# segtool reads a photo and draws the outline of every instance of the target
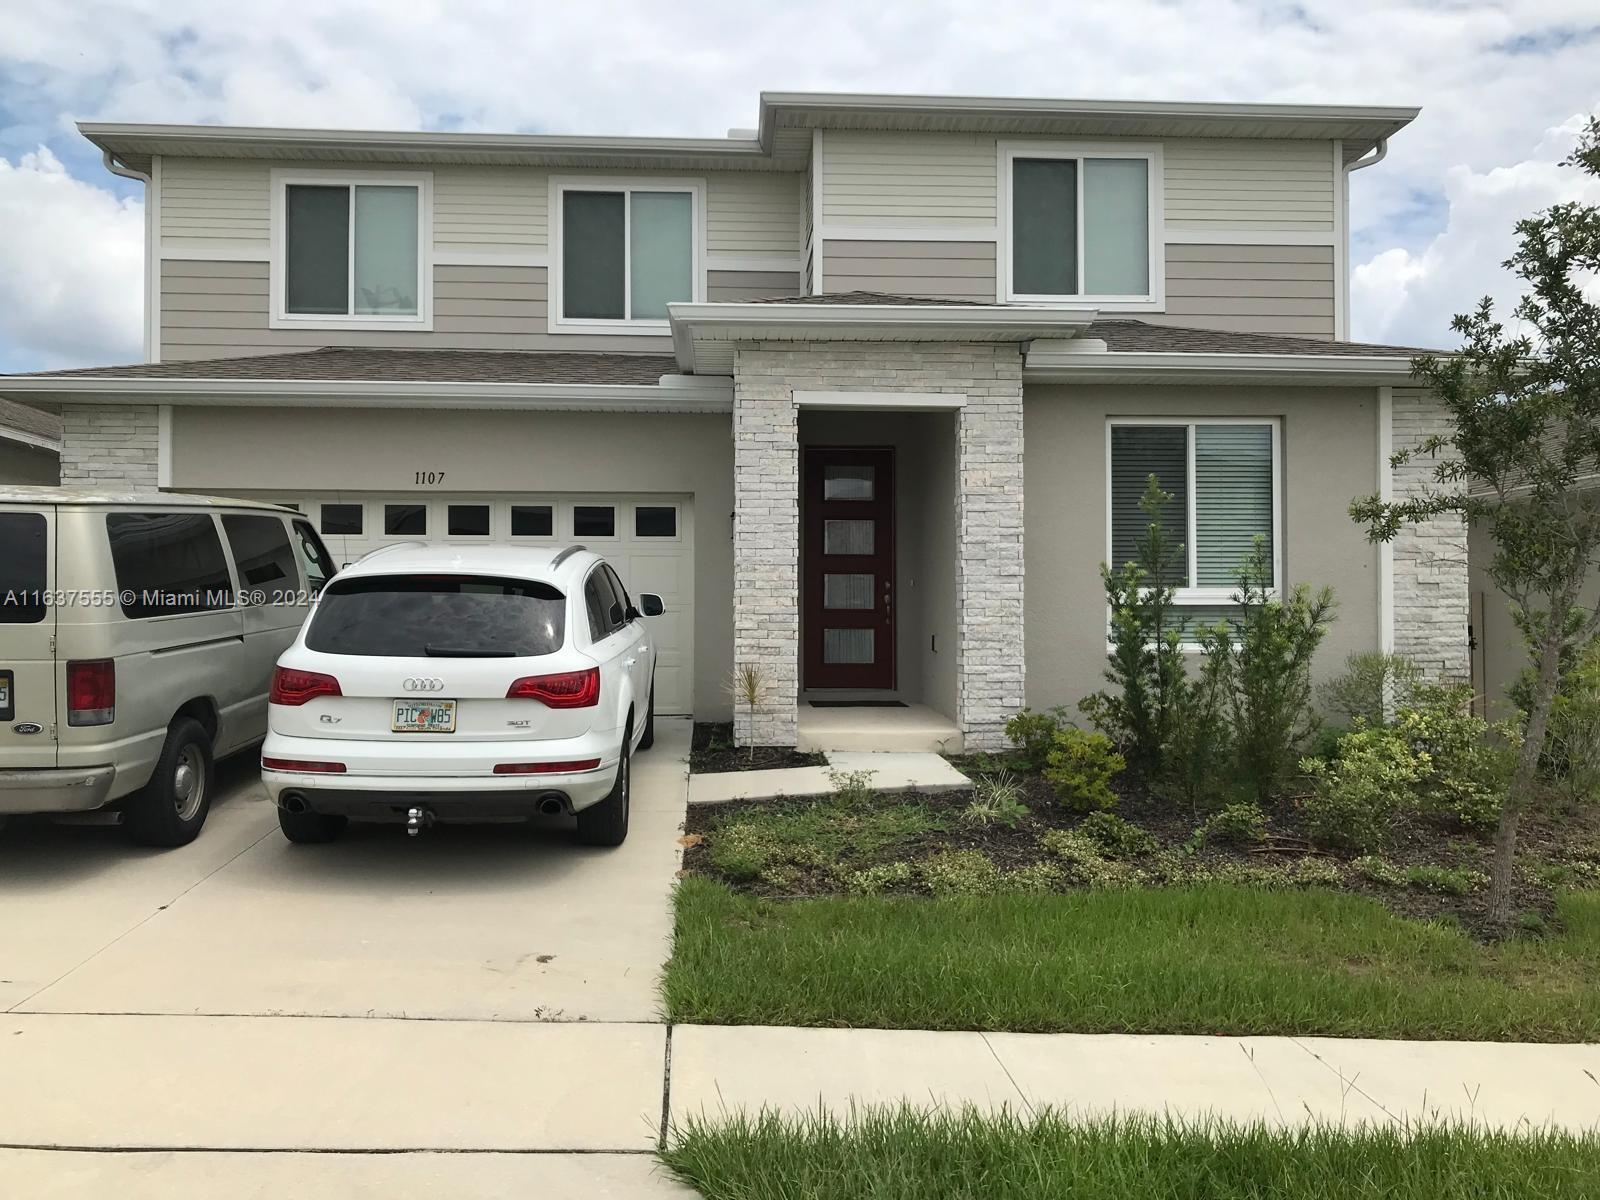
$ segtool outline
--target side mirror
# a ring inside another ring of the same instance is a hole
[[[638,597],[642,614],[647,617],[653,617],[661,615],[666,611],[661,597],[657,594],[649,593],[640,593]]]

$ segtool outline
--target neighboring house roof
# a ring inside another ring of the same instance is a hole
[[[1347,161],[1364,154],[1417,117],[1415,107],[1096,100],[826,93],[762,93],[757,130],[731,130],[726,138],[625,137],[402,131],[375,131],[83,122],[78,129],[103,152],[142,172],[156,154],[318,161],[501,164],[802,170],[810,156],[813,130],[862,129],[1080,137],[1208,137],[1342,140]]]
[[[0,398],[0,438],[47,449],[59,449],[61,441],[61,422],[59,417],[28,406]]]

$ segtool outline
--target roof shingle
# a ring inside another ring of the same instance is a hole
[[[0,427],[57,441],[61,440],[62,428],[59,417],[13,401],[0,399]]]

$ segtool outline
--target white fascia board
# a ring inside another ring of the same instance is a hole
[[[731,412],[733,387],[726,378],[688,381],[668,375],[655,385],[602,385],[387,381],[308,381],[173,379],[24,379],[0,382],[0,392],[56,403],[71,402],[221,406],[241,405],[361,408],[503,408],[557,411],[588,411]]]
[[[1166,352],[1142,353],[1114,352],[1073,352],[1033,348],[1024,362],[1024,382],[1100,382],[1166,380],[1177,382],[1229,382],[1252,383],[1299,382],[1311,384],[1382,386],[1413,381],[1410,358],[1319,355],[1266,355]]]
[[[7,441],[59,453],[62,447],[61,440],[0,425],[0,440]]]

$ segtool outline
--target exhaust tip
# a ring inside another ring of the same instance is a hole
[[[304,796],[298,793],[291,792],[281,796],[279,803],[286,812],[293,814],[302,814],[308,811],[309,806]]]
[[[547,793],[539,799],[537,807],[538,812],[543,815],[557,815],[565,811],[566,805],[565,798],[556,793]]]

